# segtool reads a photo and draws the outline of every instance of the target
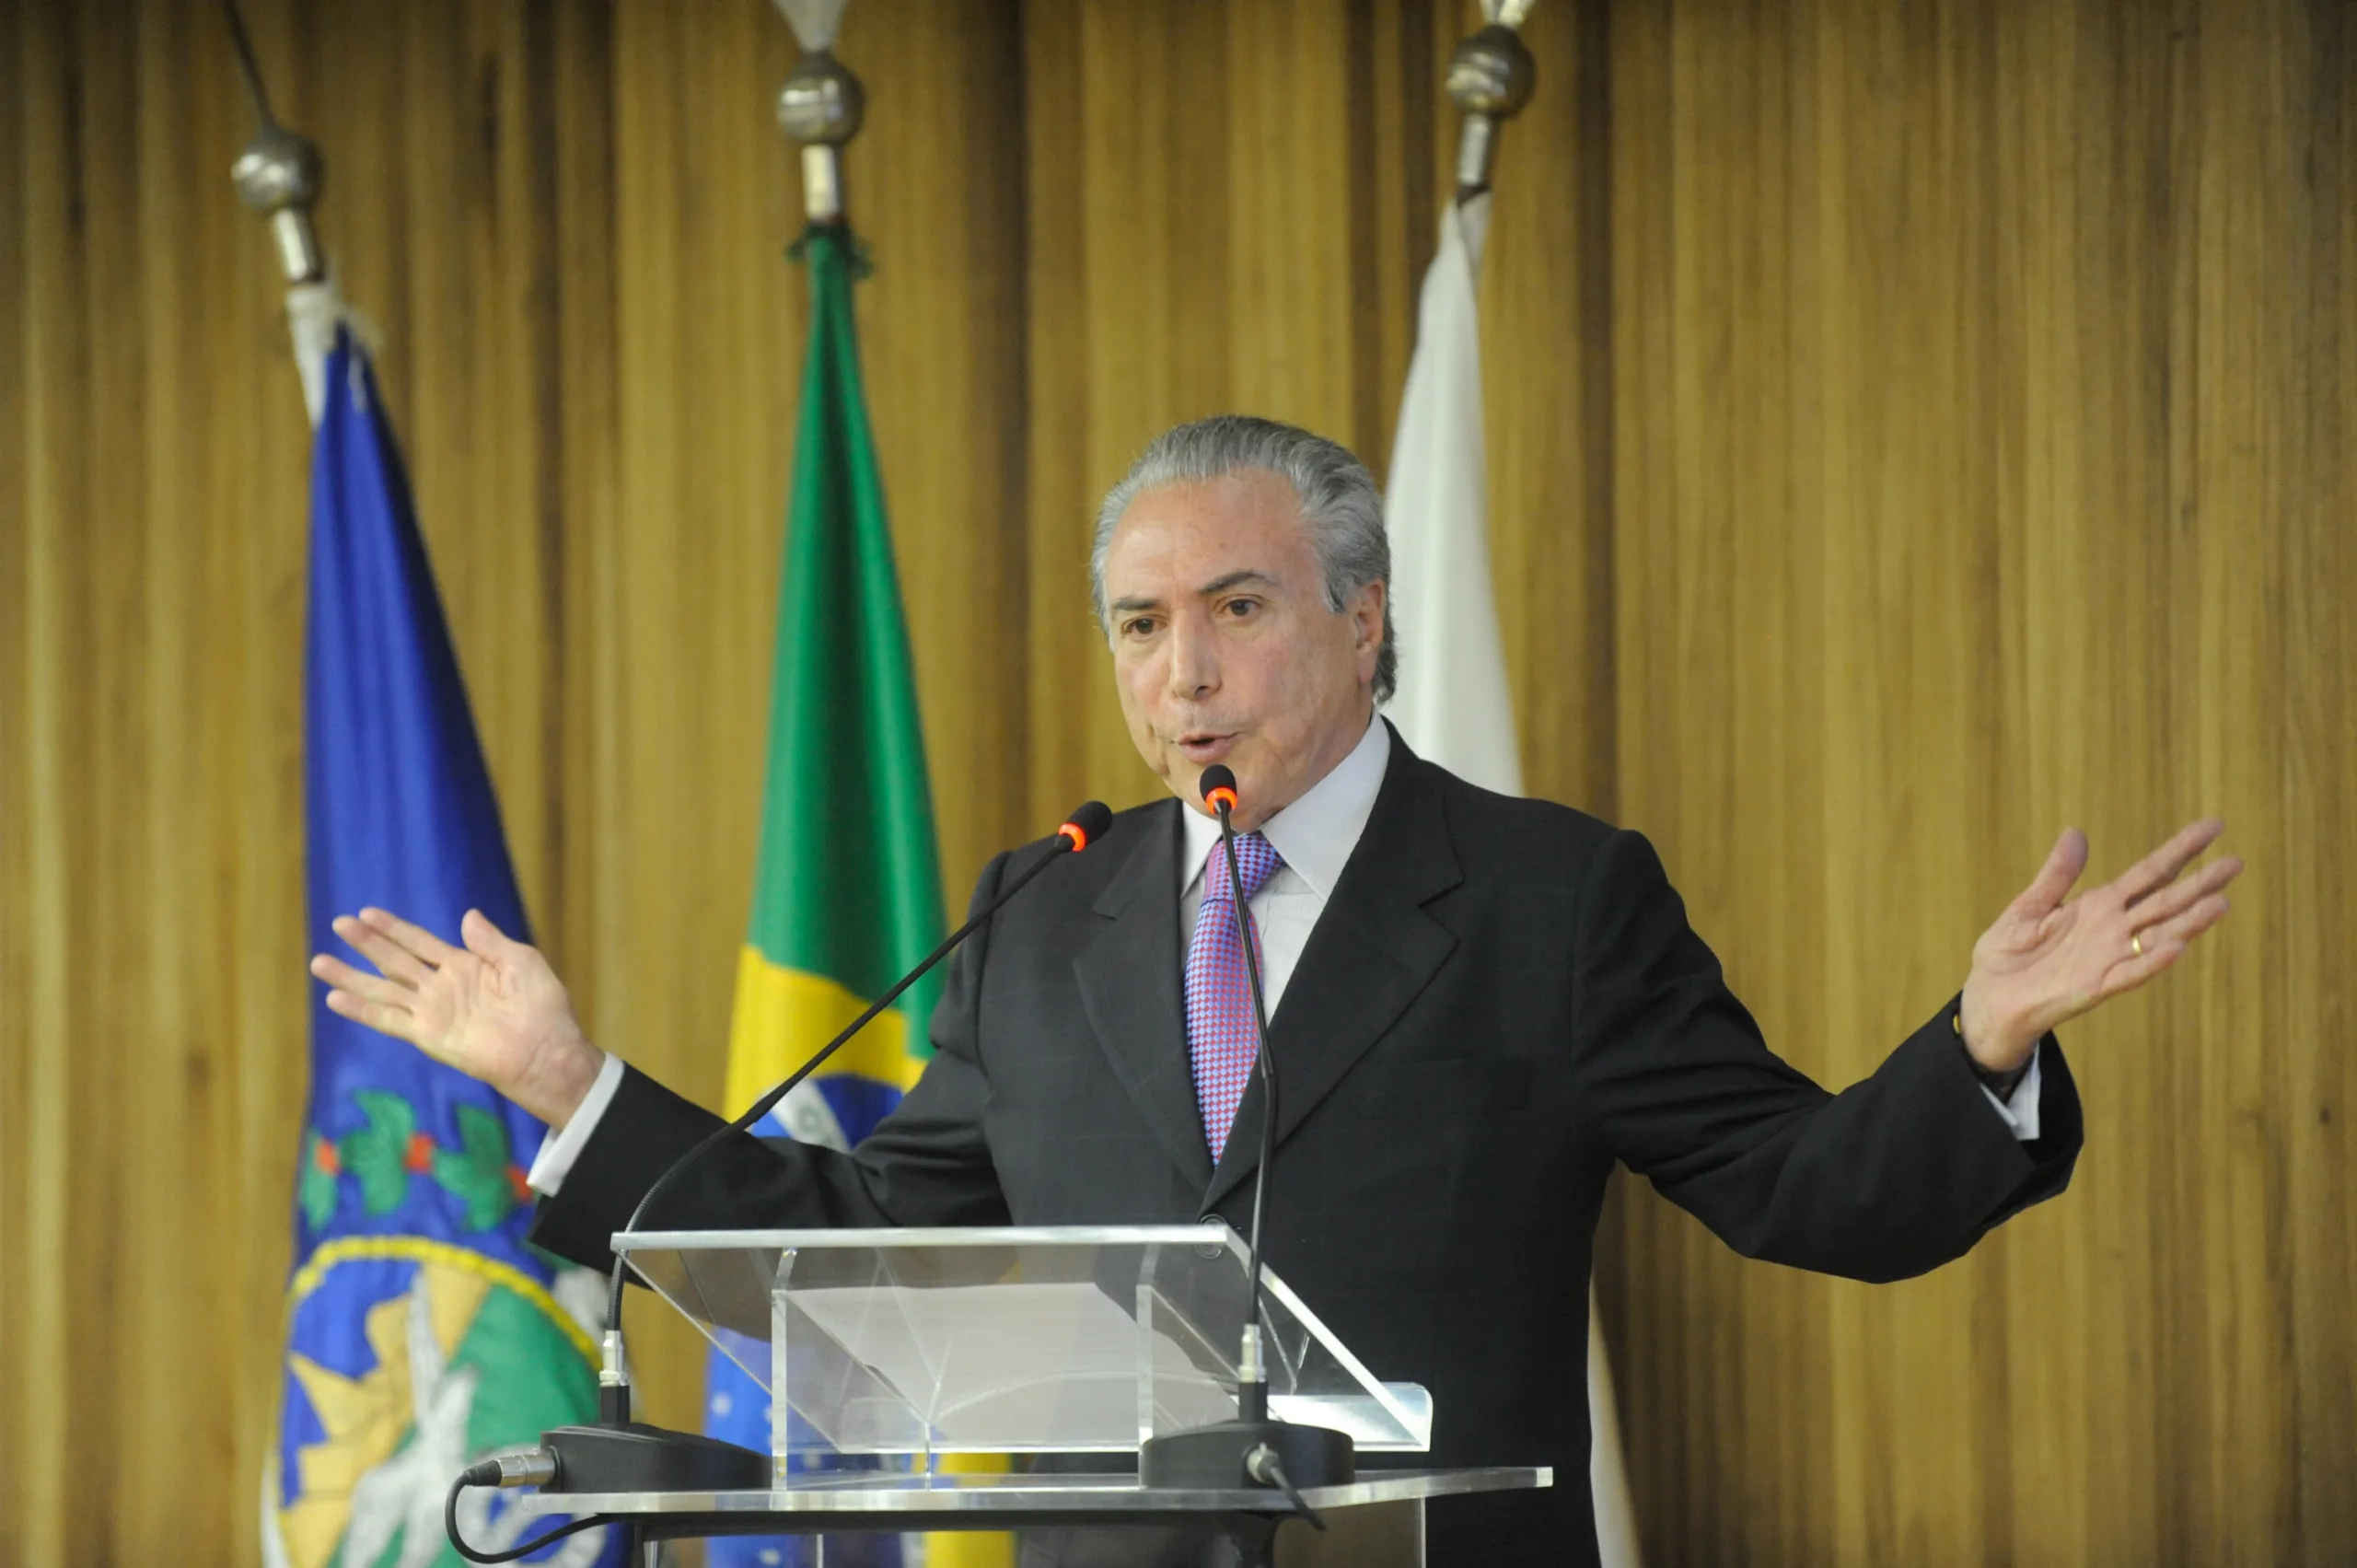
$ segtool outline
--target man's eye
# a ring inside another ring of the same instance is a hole
[[[1231,618],[1243,619],[1256,613],[1260,605],[1258,600],[1248,598],[1237,598],[1227,601],[1221,608]]]
[[[1155,627],[1155,621],[1150,617],[1135,617],[1124,622],[1121,629],[1125,635],[1133,636],[1150,635]]]

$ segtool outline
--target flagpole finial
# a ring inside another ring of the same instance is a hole
[[[806,213],[812,223],[839,224],[844,214],[841,148],[858,134],[864,122],[865,94],[861,81],[825,47],[807,51],[786,80],[777,99],[777,120],[782,129],[801,145]]]
[[[261,128],[232,167],[232,177],[245,203],[268,216],[289,285],[319,282],[327,275],[326,261],[311,221],[311,207],[319,194],[324,175],[316,145],[282,126],[268,124]]]
[[[1536,64],[1515,27],[1501,19],[1485,26],[1460,43],[1450,60],[1445,78],[1446,93],[1464,116],[1456,174],[1457,201],[1461,203],[1489,190],[1502,125],[1527,104],[1535,87]]]
[[[268,216],[289,285],[321,282],[326,277],[327,265],[311,222],[311,213],[323,187],[323,167],[316,144],[277,122],[270,107],[251,45],[234,0],[225,0],[225,7],[241,72],[256,110],[257,130],[232,167],[231,177],[244,203]]]

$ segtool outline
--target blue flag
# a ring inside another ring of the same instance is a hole
[[[594,1418],[602,1275],[568,1266],[527,1244],[531,1205],[523,1178],[545,1129],[483,1085],[331,1012],[313,988],[311,1086],[299,1159],[280,1418],[265,1476],[263,1556],[273,1565],[460,1563],[444,1536],[444,1497],[459,1470],[491,1453],[532,1445],[544,1428]],[[314,443],[305,707],[308,931],[312,952],[339,949],[329,921],[367,904],[389,908],[455,943],[463,912],[475,907],[520,940],[528,930],[492,787],[394,441],[365,350],[342,330],[325,366],[325,401]],[[471,1489],[462,1495],[461,1527],[477,1551],[511,1547],[556,1521],[512,1512],[507,1493]],[[533,1560],[580,1564],[618,1559],[621,1543],[598,1529],[554,1543]]]

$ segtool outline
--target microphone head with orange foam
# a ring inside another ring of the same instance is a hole
[[[1112,819],[1111,809],[1100,801],[1091,799],[1074,810],[1067,820],[1057,830],[1058,835],[1066,840],[1074,852],[1084,850],[1109,829]]]
[[[1205,768],[1200,777],[1199,787],[1203,799],[1216,812],[1224,814],[1232,813],[1238,806],[1237,781],[1232,770],[1224,764],[1214,763]]]

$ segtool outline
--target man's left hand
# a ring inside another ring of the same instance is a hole
[[[2189,825],[2115,881],[2064,901],[2088,862],[2088,840],[2076,827],[2065,830],[2036,878],[1976,943],[1973,966],[1962,993],[1961,1027],[1968,1051],[1984,1069],[2003,1074],[2023,1066],[2046,1033],[2109,997],[2138,987],[2173,964],[2195,938],[2223,917],[2229,906],[2222,889],[2244,869],[2241,859],[2228,855],[2185,877],[2185,870],[2223,830],[2223,823],[2212,818]]]

